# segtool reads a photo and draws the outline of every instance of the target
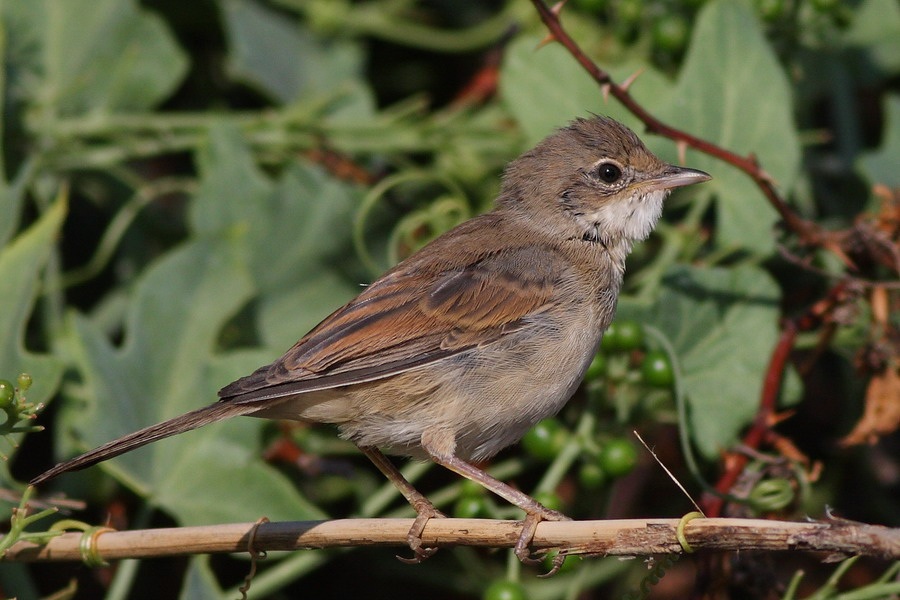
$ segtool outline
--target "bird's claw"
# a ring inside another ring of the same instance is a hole
[[[515,553],[517,557],[523,564],[532,565],[540,564],[546,556],[546,551],[542,551],[532,554],[529,547],[534,537],[538,524],[542,521],[567,521],[571,519],[562,513],[541,507],[543,510],[527,513],[523,522],[523,526],[515,547]],[[565,560],[565,555],[559,553],[553,557],[550,571],[541,577],[548,577],[557,573]]]
[[[407,542],[413,553],[412,557],[406,557],[396,556],[397,559],[406,564],[418,564],[431,557],[438,551],[438,547],[427,547],[423,545],[422,534],[426,525],[431,518],[446,518],[446,515],[434,508],[430,503],[426,506],[416,506],[417,516],[407,536]]]

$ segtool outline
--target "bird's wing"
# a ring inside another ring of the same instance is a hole
[[[277,361],[223,388],[219,393],[221,398],[237,402],[249,402],[380,379],[447,357],[473,347],[493,342],[527,324],[529,316],[542,312],[553,299],[555,276],[552,268],[536,268],[535,249],[525,247],[500,250],[476,256],[466,266],[426,273],[414,264],[390,272],[367,288],[362,294],[327,318],[299,341]]]

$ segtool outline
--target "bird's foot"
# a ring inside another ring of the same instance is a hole
[[[533,555],[529,548],[535,534],[538,524],[542,521],[567,521],[572,519],[559,512],[538,505],[541,509],[528,512],[523,522],[523,527],[515,547],[515,554],[522,563],[532,565],[542,562],[546,553],[542,551]],[[553,557],[550,571],[541,577],[548,577],[557,573],[565,560],[565,554],[559,553]]]
[[[430,519],[435,518],[446,518],[446,516],[435,508],[432,504],[423,498],[424,502],[418,502],[414,504],[417,516],[407,535],[407,542],[410,548],[413,552],[414,556],[409,558],[397,556],[397,559],[406,564],[418,564],[431,557],[438,551],[438,547],[427,547],[423,545],[422,534],[425,527]]]

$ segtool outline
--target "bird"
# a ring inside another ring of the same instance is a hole
[[[161,439],[231,417],[248,416],[335,425],[342,437],[351,440],[400,491],[418,514],[406,538],[416,563],[437,551],[423,544],[422,533],[429,519],[445,516],[406,480],[386,454],[429,460],[481,485],[526,512],[514,552],[524,562],[535,561],[528,549],[540,521],[569,519],[475,466],[516,442],[538,421],[556,414],[575,393],[613,317],[632,245],[647,238],[660,218],[664,201],[673,189],[712,179],[705,172],[664,162],[649,151],[633,131],[609,117],[577,117],[507,165],[494,209],[455,226],[400,262],[306,334],[280,358],[221,388],[216,402],[114,440],[51,468],[30,481],[35,486],[68,471],[81,469]]]

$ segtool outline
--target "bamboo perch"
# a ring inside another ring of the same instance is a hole
[[[158,557],[177,555],[247,552],[251,532],[257,527],[253,544],[254,551],[288,551],[300,549],[379,545],[404,547],[412,519],[340,519],[342,520],[250,523],[127,531],[102,531],[86,544],[82,532],[65,533],[42,545],[22,540],[11,547],[3,560],[28,562],[84,560],[82,547],[94,546],[98,558],[105,560]],[[837,558],[860,554],[894,560],[900,559],[900,530],[841,520],[802,523],[751,519],[700,518],[688,522],[683,530],[692,550],[742,551],[753,550],[778,551],[799,550],[829,553]],[[532,545],[535,549],[560,548],[571,554],[632,556],[677,553],[684,552],[676,537],[677,519],[632,519],[558,522],[543,522],[539,525]],[[503,520],[435,518],[428,522],[422,536],[426,546],[451,546],[514,547],[519,535],[521,522]]]

